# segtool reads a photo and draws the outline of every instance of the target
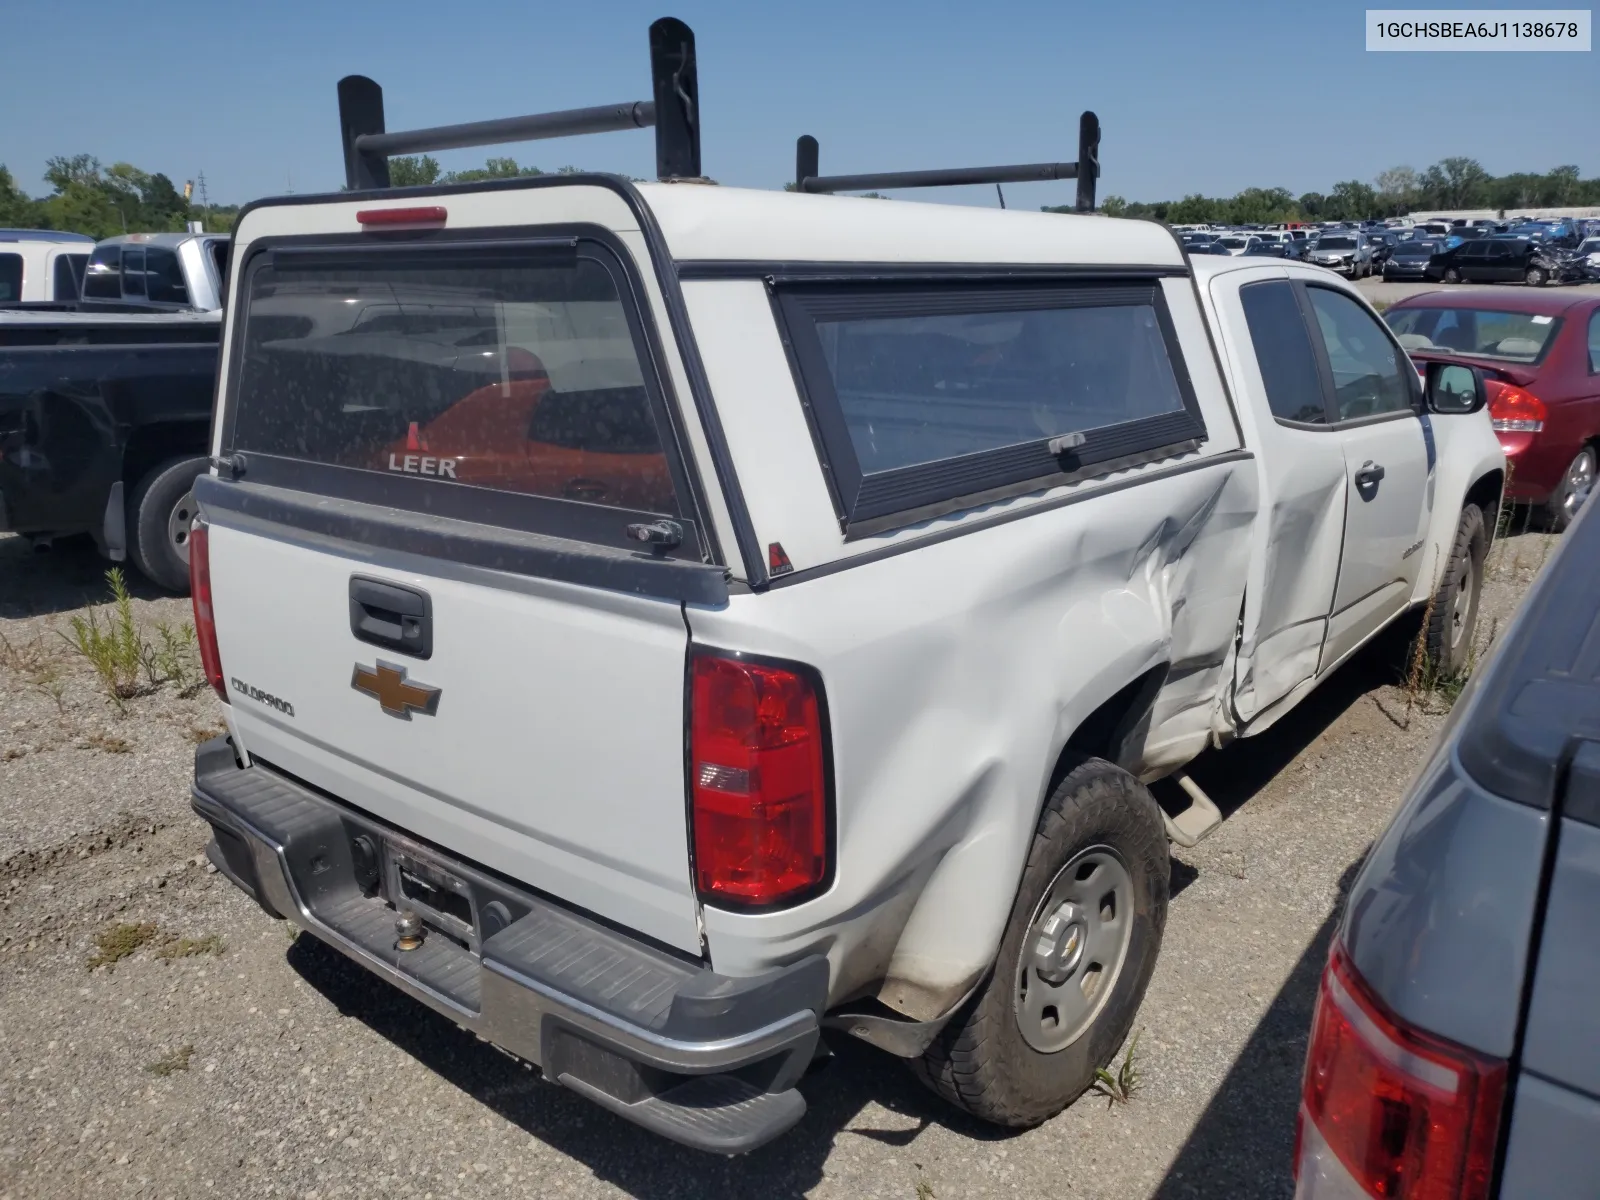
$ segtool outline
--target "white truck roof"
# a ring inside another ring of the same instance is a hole
[[[686,260],[905,262],[1131,264],[1183,267],[1182,254],[1174,237],[1156,222],[1067,214],[1005,210],[909,201],[792,193],[681,183],[645,183],[637,188],[656,217],[674,259]]]

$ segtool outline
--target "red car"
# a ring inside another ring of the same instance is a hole
[[[1434,358],[1460,361],[1482,368],[1488,382],[1489,412],[1509,462],[1506,499],[1544,508],[1556,530],[1564,529],[1590,494],[1600,462],[1600,294],[1590,290],[1548,292],[1540,290],[1454,289],[1408,297],[1389,308],[1384,316],[1418,366]]]

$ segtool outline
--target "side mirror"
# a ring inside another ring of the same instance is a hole
[[[1487,404],[1487,395],[1483,373],[1479,368],[1453,363],[1432,362],[1427,365],[1425,393],[1427,406],[1431,412],[1442,415],[1459,415],[1475,413]]]

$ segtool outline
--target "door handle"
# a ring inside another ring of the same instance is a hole
[[[359,640],[417,658],[428,659],[432,648],[431,599],[425,591],[352,575],[349,586],[349,615],[351,632]]]
[[[1385,468],[1368,459],[1355,474],[1354,478],[1358,489],[1364,493],[1375,492],[1379,483],[1385,476]],[[1370,499],[1370,494],[1363,497]]]

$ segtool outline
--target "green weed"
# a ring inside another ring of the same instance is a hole
[[[91,606],[84,615],[74,615],[70,621],[72,633],[64,636],[69,644],[93,666],[107,693],[121,711],[126,700],[151,690],[141,683],[140,675],[150,651],[134,620],[131,596],[120,568],[112,568],[105,574],[112,593],[112,611],[103,626],[95,609]]]
[[[1122,1062],[1114,1074],[1105,1068],[1096,1068],[1094,1089],[1107,1098],[1109,1106],[1118,1103],[1127,1103],[1142,1085],[1142,1076],[1138,1065],[1137,1046],[1143,1029],[1136,1033],[1129,1044]]]

